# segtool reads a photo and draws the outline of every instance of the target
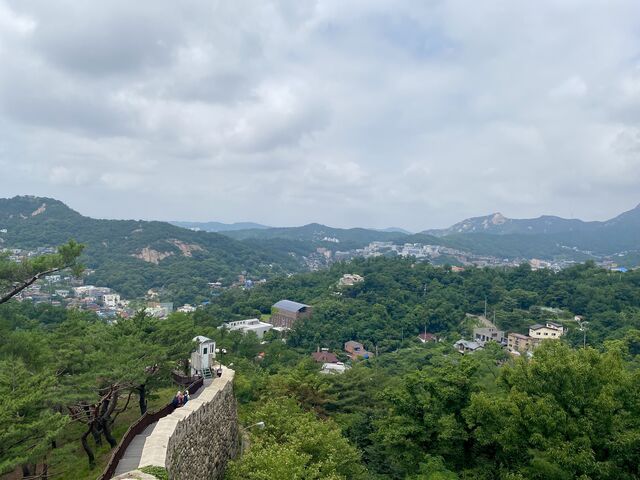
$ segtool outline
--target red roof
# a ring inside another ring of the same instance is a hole
[[[333,353],[325,351],[320,351],[322,352],[313,352],[312,355],[315,361],[319,363],[337,363],[338,361],[338,357]]]
[[[431,333],[421,333],[420,332],[419,337],[423,342],[433,341],[437,341],[437,336]]]

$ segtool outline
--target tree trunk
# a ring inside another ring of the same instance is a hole
[[[189,359],[184,359],[183,367],[184,369],[184,374],[187,376],[191,376],[191,371],[190,366]]]
[[[117,442],[114,437],[113,437],[110,429],[109,420],[108,418],[104,418],[101,420],[102,432],[107,440],[111,447],[111,448],[115,448],[117,446]]]
[[[102,433],[98,425],[97,426],[97,422],[93,422],[91,425],[91,434],[97,447],[102,445]]]
[[[22,464],[21,466],[23,478],[26,478],[31,476],[31,472],[30,465],[28,464]]]
[[[88,435],[91,433],[91,427],[86,433],[85,432],[81,438],[81,440],[82,446],[88,458],[90,468],[94,468],[95,464],[95,457],[92,450],[91,449],[87,440]]]
[[[141,415],[144,415],[147,411],[148,407],[147,403],[147,399],[146,384],[140,384],[137,389],[139,394],[139,406]]]

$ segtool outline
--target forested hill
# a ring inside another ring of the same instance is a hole
[[[361,228],[352,228],[348,229],[336,228],[316,223],[306,225],[298,227],[265,228],[228,231],[224,234],[237,239],[251,239],[268,240],[279,239],[311,243],[315,245],[333,245],[342,250],[353,248],[359,248],[373,241],[394,241],[406,235],[397,231],[383,231]]]
[[[24,196],[0,200],[0,246],[27,249],[61,244],[72,238],[86,245],[84,262],[94,273],[89,280],[97,284],[111,287],[127,297],[141,296],[150,288],[165,288],[170,298],[176,301],[194,300],[206,289],[207,283],[220,280],[230,284],[242,271],[251,276],[269,277],[275,274],[300,270],[300,264],[294,257],[256,245],[252,245],[215,233],[190,231],[164,222],[131,220],[104,220],[85,217],[56,199]]]
[[[266,229],[271,227],[251,222],[245,222],[225,223],[213,221],[207,222],[172,221],[170,223],[177,226],[198,231],[217,232],[252,229]]]

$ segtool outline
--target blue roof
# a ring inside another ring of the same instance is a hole
[[[283,310],[291,312],[297,312],[304,308],[309,307],[309,306],[304,304],[288,300],[281,300],[274,304],[273,307]]]

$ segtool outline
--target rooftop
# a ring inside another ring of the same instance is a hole
[[[312,356],[316,362],[321,363],[337,363],[338,361],[338,357],[333,353],[331,352],[321,351],[319,352],[314,352],[313,351]]]
[[[297,312],[304,308],[310,307],[308,305],[288,300],[280,300],[272,306],[275,308],[291,312]]]

